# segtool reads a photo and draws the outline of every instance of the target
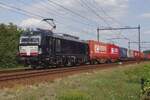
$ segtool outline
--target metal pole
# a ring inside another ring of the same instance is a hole
[[[140,23],[138,26],[139,39],[139,52],[141,52],[141,36],[140,27]],[[139,60],[141,60],[141,55],[139,53]]]
[[[128,48],[130,51],[130,40],[128,43]]]
[[[97,28],[97,40],[99,43],[99,28]]]
[[[141,38],[140,27],[140,23],[138,26],[138,35],[139,47],[139,52],[141,52]],[[139,54],[139,62],[141,59],[141,54]]]
[[[138,35],[139,39],[138,37],[139,43],[139,52],[141,52],[141,37],[140,28],[140,24],[138,27],[138,33],[139,37]]]

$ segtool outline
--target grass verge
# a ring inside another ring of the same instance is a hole
[[[146,61],[146,63],[137,64],[124,66],[125,67],[120,67],[109,69],[99,71],[99,70],[95,71],[92,73],[84,73],[67,77],[62,79],[59,79],[45,83],[36,84],[31,86],[17,86],[12,89],[6,89],[0,90],[0,100],[138,100],[142,98],[141,95],[141,88],[140,79],[143,78],[147,79],[150,78],[150,63]]]

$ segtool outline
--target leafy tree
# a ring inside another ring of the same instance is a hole
[[[0,24],[0,67],[6,68],[7,67],[16,67],[17,63],[17,59],[16,61],[17,56],[16,56],[18,49],[18,45],[20,34],[22,31],[21,29],[17,28],[17,26],[11,23],[9,23],[9,25],[4,24]]]

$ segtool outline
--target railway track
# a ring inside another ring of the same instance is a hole
[[[32,70],[32,68],[10,68],[12,69],[8,69],[0,70],[0,74],[11,73],[18,72],[22,72]]]
[[[20,70],[22,71],[10,72],[8,70],[8,73],[4,72],[6,73],[0,73],[0,82],[5,81],[9,81],[23,79],[25,78],[36,77],[40,76],[53,75],[72,72],[81,71],[86,71],[96,69],[102,69],[115,67],[120,65],[119,64],[113,63],[111,64],[105,64],[93,65],[89,65],[79,66],[73,67],[57,68],[53,69],[37,70],[30,70],[28,71],[24,70],[26,71]],[[130,61],[129,62],[125,62],[121,65],[123,65],[129,64],[136,63],[136,61]]]

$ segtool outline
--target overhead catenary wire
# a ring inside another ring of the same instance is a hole
[[[80,2],[79,2],[81,4],[82,7],[86,6],[90,10],[92,11],[92,13],[96,14],[97,16],[100,17],[103,21],[106,22],[107,25],[108,25],[108,27],[111,27],[110,24],[107,22],[107,20],[105,20],[106,19],[99,15],[99,13],[97,11],[100,11],[96,6],[94,6],[91,4],[89,5],[87,4],[88,1],[86,0],[86,2],[82,0],[80,0]],[[119,23],[120,22],[115,19],[116,19],[108,15],[102,7],[100,7],[103,13],[105,14],[105,16],[109,17],[110,19],[112,19],[115,23],[117,23],[118,25],[122,26],[121,23]],[[121,36],[125,38],[128,38],[120,33],[119,33]],[[97,9],[96,9],[97,11],[94,10],[93,8],[97,8]],[[121,30],[120,32],[122,32]],[[92,1],[95,1],[95,0]],[[93,6],[91,7],[91,6]],[[98,16],[99,15],[99,16]],[[129,40],[129,39],[128,39]]]
[[[38,16],[37,14],[29,12],[29,11],[16,7],[9,4],[8,4],[1,2],[0,3],[0,7],[2,7],[14,12],[18,13],[22,15],[24,15],[30,17],[35,17],[41,19],[48,18],[43,16]],[[72,27],[71,25],[63,25],[65,24],[55,20],[55,22],[60,24],[64,26],[62,27],[74,28],[76,27]],[[77,28],[77,30],[78,30],[78,29]]]
[[[40,6],[34,6],[39,9],[43,8],[46,10],[43,12],[47,12],[46,13],[51,15],[55,15],[55,17],[59,19],[59,18],[63,18],[68,20],[68,19],[73,22],[76,23],[88,26],[89,27],[94,27],[94,25],[87,23],[82,22],[76,19],[70,18],[71,17],[67,16],[69,18],[67,18],[64,16],[59,13],[61,12],[55,11],[51,12],[53,11],[51,11],[52,9],[49,10],[48,3],[50,2],[47,2],[43,0],[44,1],[40,1]],[[18,1],[21,3],[25,5],[29,5],[29,4],[23,1]],[[53,7],[55,6],[51,5],[49,5]],[[32,0],[33,2],[35,1],[33,0]],[[54,8],[53,10],[55,10]]]
[[[91,27],[92,28],[93,27],[94,29],[95,25],[93,23],[85,22],[84,22],[80,20],[78,19],[80,18],[68,16],[61,15],[63,14],[58,11],[54,9],[52,10],[55,10],[55,12],[53,12],[55,15],[61,18],[63,18],[68,20],[68,19],[73,22],[79,24],[85,25],[90,28]],[[52,3],[48,2],[50,1],[47,2],[47,0],[42,0],[44,1],[41,1],[43,6],[48,9],[50,8],[47,6],[48,5],[52,7],[53,8],[57,8],[55,7],[59,5],[56,5]],[[33,1],[34,0],[32,0],[32,1]],[[62,8],[63,7],[61,7],[61,8]],[[50,10],[51,10],[52,9],[50,9]],[[66,9],[65,8],[65,10],[66,10]],[[69,11],[69,13],[70,13],[70,12]],[[80,16],[79,15],[79,17],[80,17]],[[67,17],[67,18],[66,19],[66,17]],[[74,19],[75,18],[77,19]],[[60,6],[59,6],[59,7],[60,7]]]
[[[90,21],[95,22],[93,23],[97,23],[98,22],[94,21],[83,15],[68,8],[58,3],[51,0],[46,0],[53,4],[60,7],[73,14],[89,22]]]
[[[0,4],[0,6],[1,8],[4,8],[12,11],[21,14],[21,15],[30,16],[31,17],[31,15],[22,12],[19,12],[15,10],[8,7]],[[33,16],[32,17],[33,17]]]
[[[55,15],[60,17],[60,18],[68,19],[66,20],[70,19],[70,21],[72,21],[76,23],[88,26],[93,27],[95,26],[91,23],[88,23],[80,21],[78,18],[74,19],[74,18],[70,16],[65,16],[61,14],[63,13],[60,13],[60,12],[56,10],[56,11],[52,13],[55,13]],[[50,4],[48,5],[54,8],[56,7],[49,2],[43,1],[45,0],[41,1],[44,7],[48,9],[50,8],[46,5],[48,4],[46,3]],[[50,9],[50,10],[51,10],[52,9]],[[66,18],[66,17],[67,17],[68,18]]]
[[[109,19],[111,19],[114,23],[118,24],[120,27],[123,26],[122,23],[119,21],[117,19],[109,15],[104,9],[101,5],[98,5],[97,1],[96,0],[92,0],[95,3],[95,6],[92,7],[95,7],[98,11],[102,11],[106,17],[107,16]],[[123,32],[120,30],[120,34],[122,37],[126,38],[126,39],[131,40],[125,36],[121,34]],[[99,8],[101,8],[99,9]],[[96,5],[97,5],[97,6]],[[98,7],[97,6],[98,6]]]
[[[12,9],[10,10],[14,9],[12,10],[16,10],[15,13],[16,11],[22,14],[22,11],[25,16],[26,15],[30,16],[31,15],[42,18],[47,18],[37,14],[35,14],[20,8],[18,8],[14,6],[6,4],[2,2],[0,2],[1,5],[6,6],[10,8]],[[25,13],[26,14],[24,14],[24,13]],[[86,18],[86,17],[85,16],[85,18]]]
[[[102,9],[104,8],[99,5],[98,4],[95,0],[92,0],[96,5],[92,5],[91,3],[92,8],[96,8],[97,11],[99,11],[103,12],[105,16],[106,16],[110,19],[115,23],[119,25],[120,26],[122,26],[122,23],[117,20],[113,17],[108,14],[107,13],[104,9]],[[120,29],[120,34],[119,32],[120,36],[122,36],[124,38],[129,39],[127,40],[131,40],[125,36],[122,34],[121,35],[122,31]],[[96,4],[97,5],[99,6],[97,8]],[[88,0],[86,0],[86,1],[87,1]],[[99,10],[99,8],[100,8],[100,9]]]
[[[107,18],[111,19],[113,22],[121,26],[122,26],[122,23],[115,18],[109,15],[104,9],[96,0],[92,0],[95,5],[91,4],[93,3],[90,4],[94,6],[91,7],[94,7],[97,11],[102,12],[106,17],[107,15]]]
[[[27,14],[32,14],[30,15],[35,16],[41,18],[46,18],[38,14],[32,13],[26,10],[19,8],[16,7],[2,2],[0,0],[0,5],[13,9],[17,11],[26,13]]]
[[[80,0],[78,1],[82,7],[84,7],[85,9],[87,8],[100,19],[99,20],[102,20],[108,27],[111,27],[111,25],[108,23],[108,21],[104,18],[102,16],[99,15],[99,13],[97,13],[98,12],[93,9],[91,6],[91,5],[88,5],[88,3],[87,2],[89,2],[86,0],[86,1]],[[84,6],[86,6],[84,7]],[[85,7],[86,7],[86,8]]]
[[[101,20],[106,24],[107,24],[108,27],[111,27],[109,23],[108,23],[106,19],[99,15],[91,6],[92,5],[88,5],[87,2],[86,2],[82,0],[79,1],[79,2],[81,6],[85,8],[84,6],[85,6],[94,14]],[[125,35],[119,34],[121,35],[125,38],[128,38],[124,36]],[[86,1],[87,1],[88,0],[86,0]]]
[[[89,22],[90,21],[95,22],[95,21],[92,20],[87,17],[83,16],[83,15],[72,10],[68,8],[67,8],[60,4],[51,0],[46,0],[50,2],[48,3],[51,3],[61,8],[62,8],[67,11],[70,12],[75,15]],[[90,22],[89,26],[91,24]],[[80,23],[81,23],[81,22],[80,21]],[[96,23],[97,23],[98,22],[96,22]],[[96,26],[97,26],[97,25],[96,24]]]
[[[105,18],[104,18],[97,13],[93,8],[88,5],[86,1],[82,0],[79,1],[84,5],[94,14],[101,20],[108,26],[110,26],[110,25]]]
[[[8,6],[0,4],[0,6],[1,8],[4,8],[9,10],[11,11],[19,14],[24,15],[29,17],[37,17],[37,16],[34,16],[30,14],[21,11],[19,11]],[[38,18],[39,18],[39,17]]]

